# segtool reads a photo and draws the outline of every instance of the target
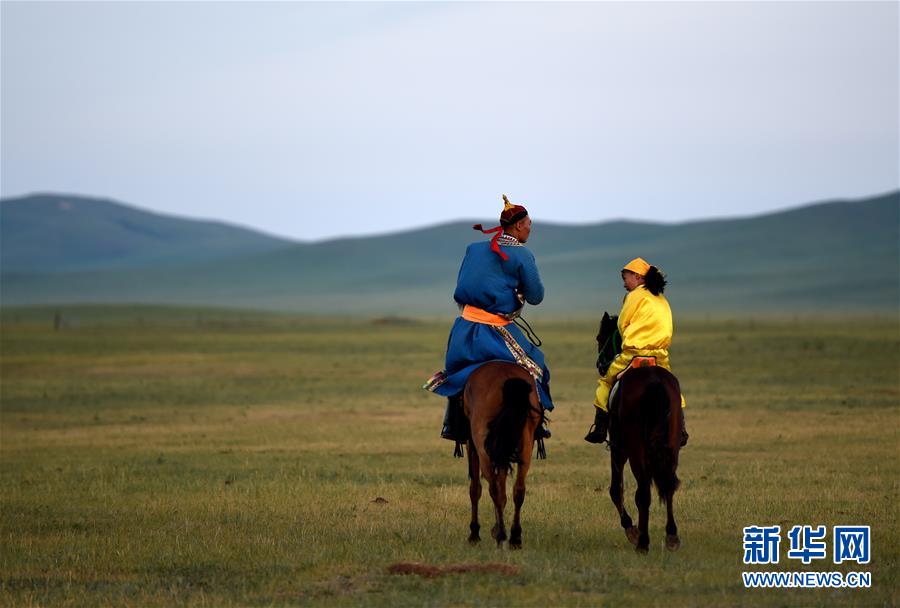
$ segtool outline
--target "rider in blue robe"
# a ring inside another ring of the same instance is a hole
[[[455,432],[456,420],[463,390],[470,374],[482,364],[491,361],[506,361],[520,364],[535,378],[541,404],[547,410],[553,409],[549,388],[550,374],[540,349],[529,341],[513,321],[521,311],[524,302],[534,305],[540,304],[544,296],[544,290],[533,254],[524,246],[531,232],[531,221],[524,207],[510,204],[504,194],[505,208],[501,216],[501,226],[485,232],[497,232],[492,241],[473,243],[468,246],[458,276],[454,298],[463,313],[456,319],[450,332],[444,370],[435,374],[426,384],[424,388],[449,398],[442,437],[456,441],[459,434]],[[542,434],[549,437],[549,432],[541,428]]]

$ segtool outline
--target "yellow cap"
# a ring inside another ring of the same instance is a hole
[[[623,268],[623,270],[628,270],[640,275],[645,276],[651,267],[650,264],[643,259],[639,257],[632,260],[627,264]]]

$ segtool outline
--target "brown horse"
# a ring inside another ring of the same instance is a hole
[[[506,479],[514,462],[518,464],[513,496],[515,511],[509,538],[509,548],[519,549],[522,544],[520,514],[526,491],[525,482],[531,462],[535,430],[542,423],[543,413],[532,376],[520,365],[504,362],[489,362],[479,367],[468,379],[464,392],[464,411],[469,420],[471,433],[467,444],[472,512],[469,543],[479,543],[478,503],[482,492],[480,476],[485,476],[494,505],[496,522],[491,533],[499,547],[507,538],[504,516],[506,501]]]
[[[660,501],[667,506],[666,547],[673,552],[679,548],[680,541],[673,513],[673,496],[680,483],[676,475],[681,439],[681,395],[679,383],[675,376],[662,367],[650,366],[628,370],[622,377],[609,405],[610,419],[611,484],[610,496],[620,516],[620,522],[630,542],[635,545],[638,552],[646,553],[649,549],[649,537],[648,530],[651,484],[655,484]],[[635,502],[639,511],[639,525],[635,527],[623,504],[623,473],[625,462],[629,462],[637,483]],[[615,318],[605,315],[597,339],[603,359],[603,350],[615,328]]]
[[[630,540],[639,552],[647,552],[649,548],[648,526],[651,482],[656,485],[658,496],[667,506],[666,547],[673,551],[678,549],[680,542],[673,514],[673,496],[680,483],[676,475],[681,439],[681,422],[680,391],[677,379],[664,368],[655,366],[629,370],[623,377],[615,401],[610,406],[611,498],[620,515],[620,522]],[[636,530],[623,504],[623,470],[627,460],[638,484],[634,499],[639,512],[639,522]]]

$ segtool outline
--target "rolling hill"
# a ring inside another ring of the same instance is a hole
[[[896,312],[900,298],[900,258],[897,241],[900,224],[900,192],[859,200],[820,203],[757,217],[671,224],[623,222],[571,226],[536,223],[529,245],[536,255],[548,292],[544,303],[528,315],[593,313],[618,307],[624,293],[617,273],[623,262],[638,254],[661,266],[671,279],[667,293],[676,311],[698,314],[730,312],[803,313]],[[307,243],[259,240],[260,252],[227,248],[226,239],[210,238],[211,247],[188,251],[183,257],[168,255],[156,258],[145,249],[132,255],[127,268],[112,268],[101,255],[80,256],[80,266],[56,268],[54,272],[7,268],[7,226],[3,228],[2,305],[133,302],[234,306],[317,313],[435,315],[454,314],[451,294],[465,244],[485,237],[471,230],[471,222],[458,222],[395,234]],[[27,255],[8,246],[19,268],[28,268]],[[65,253],[65,238],[55,246]]]
[[[271,251],[295,243],[219,222],[190,220],[148,212],[113,201],[65,195],[41,194],[0,201],[0,262],[4,273],[51,272],[143,267],[170,264],[181,264],[237,255]]]

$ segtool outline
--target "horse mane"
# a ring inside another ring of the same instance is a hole
[[[488,432],[485,442],[485,448],[490,458],[493,469],[497,472],[502,469],[511,470],[512,464],[521,462],[521,457],[518,453],[518,449],[531,406],[529,397],[532,390],[531,384],[520,378],[512,378],[505,381],[503,388],[503,403],[500,412],[488,425]]]
[[[598,345],[598,355],[596,366],[601,376],[604,376],[607,372],[609,367],[615,358],[622,350],[622,339],[619,333],[617,324],[618,316],[611,316],[605,311],[596,338]]]
[[[670,446],[670,415],[680,413],[676,408],[680,406],[680,402],[672,405],[669,391],[663,383],[657,380],[650,383],[645,389],[640,401],[641,418],[647,438],[651,474],[660,502],[664,502],[666,496],[671,496],[679,486],[680,482],[676,474],[678,445]]]

